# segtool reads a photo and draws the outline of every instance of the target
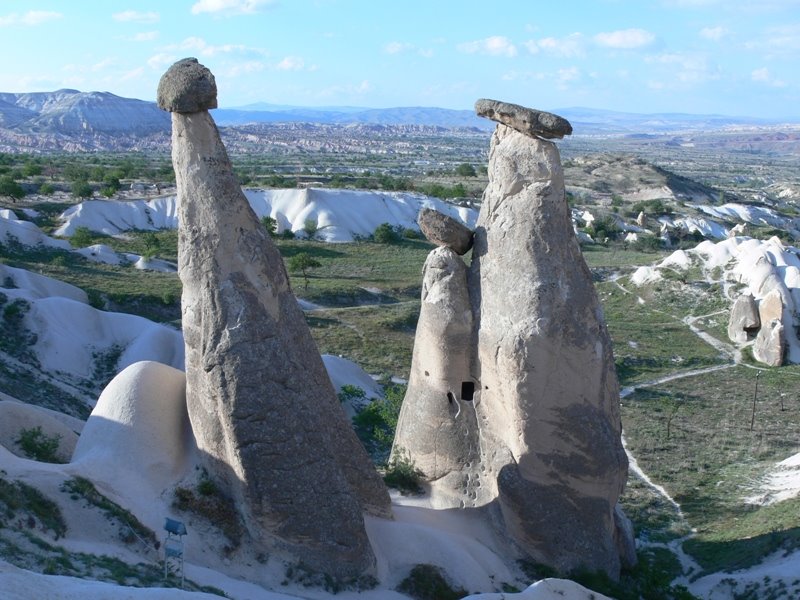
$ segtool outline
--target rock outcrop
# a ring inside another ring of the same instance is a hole
[[[175,63],[162,77],[158,95],[160,106],[190,112],[172,112],[172,155],[178,191],[179,219],[179,274],[183,285],[182,314],[186,348],[187,408],[196,440],[210,474],[235,500],[254,542],[267,550],[286,551],[309,567],[336,577],[352,577],[371,570],[376,563],[364,527],[362,511],[381,516],[390,516],[388,492],[345,417],[290,286],[282,258],[249,205],[239,185],[214,122],[207,110],[217,103],[207,92],[213,85],[213,75],[193,58]]]
[[[757,335],[753,347],[753,355],[756,360],[769,366],[777,367],[784,364],[785,345],[784,328],[780,320],[776,319],[771,319],[770,321],[762,322],[762,326]]]
[[[784,314],[784,306],[780,288],[776,287],[764,296],[758,304],[758,317],[761,324],[768,324],[773,320],[782,321]]]
[[[414,347],[408,389],[399,415],[392,455],[409,457],[428,480],[437,480],[452,474],[458,479],[465,464],[479,461],[479,448],[476,415],[473,407],[474,387],[471,377],[472,358],[472,311],[467,284],[467,271],[464,261],[450,248],[440,247],[430,253],[424,265],[420,313]],[[453,490],[459,487],[459,481],[452,483]]]
[[[450,273],[460,272],[453,255],[445,259],[441,248],[432,252],[426,264],[423,301],[414,352],[414,361],[396,439],[431,480],[433,502],[440,506],[499,506],[506,533],[531,557],[565,572],[581,567],[600,569],[617,578],[622,564],[636,561],[630,524],[616,505],[627,478],[627,460],[621,441],[619,395],[611,344],[590,274],[573,233],[558,149],[541,136],[558,137],[572,130],[560,117],[494,101],[477,101],[476,111],[500,122],[491,140],[488,181],[475,234],[472,263],[466,275],[466,296],[459,275],[450,286]],[[457,317],[468,297],[472,310],[472,322]],[[472,327],[471,340],[465,343],[467,325]],[[434,273],[433,264],[449,265]],[[466,359],[472,360],[468,372],[462,366]]]
[[[754,297],[752,294],[742,294],[735,301],[730,314],[727,332],[728,336],[731,341],[743,343],[754,338],[760,326],[759,310]]]
[[[473,241],[473,232],[459,221],[430,208],[421,208],[417,220],[420,229],[427,239],[438,246],[448,247],[459,255],[464,255],[471,249]]]
[[[475,105],[476,113],[480,116],[485,117],[512,128],[526,135],[548,139],[562,138],[566,135],[572,135],[572,126],[566,119],[551,113],[523,107],[519,105],[488,99],[479,99]]]

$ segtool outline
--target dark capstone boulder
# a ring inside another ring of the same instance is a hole
[[[157,105],[168,112],[187,113],[195,113],[217,107],[217,89],[214,76],[209,69],[198,63],[197,58],[187,58],[174,63],[162,76],[159,82],[157,93]]]
[[[566,135],[572,135],[572,126],[566,119],[552,113],[524,107],[516,104],[487,99],[479,99],[474,106],[478,115],[498,122],[528,136],[539,137],[547,139],[562,138]]]
[[[472,246],[473,232],[457,220],[433,209],[423,208],[419,213],[417,221],[422,232],[429,241],[441,247],[446,247],[463,256]]]

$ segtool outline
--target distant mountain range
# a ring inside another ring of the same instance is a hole
[[[22,93],[0,93],[0,149],[12,150],[16,147],[51,149],[97,149],[122,147],[143,149],[164,144],[164,136],[169,134],[170,116],[151,102],[121,97],[107,92],[81,92],[70,88],[52,92]],[[472,110],[457,110],[429,107],[402,107],[379,109],[355,107],[303,107],[258,103],[236,108],[223,108],[213,111],[216,122],[223,127],[235,127],[252,123],[316,123],[330,125],[414,125],[453,128],[470,128],[487,131],[494,127],[494,123],[476,116]],[[745,127],[778,125],[780,121],[747,117],[731,117],[719,115],[697,115],[674,113],[640,114],[583,108],[565,108],[552,111],[570,120],[576,135],[647,135],[681,131],[710,131],[739,126]]]

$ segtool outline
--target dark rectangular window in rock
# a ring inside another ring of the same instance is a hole
[[[470,381],[466,381],[461,383],[461,399],[464,401],[473,401],[474,396],[475,386],[474,382]]]

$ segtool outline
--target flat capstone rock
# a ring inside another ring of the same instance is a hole
[[[173,64],[161,77],[157,91],[157,105],[168,112],[187,113],[196,113],[217,107],[217,89],[214,76],[208,68],[199,63],[196,58],[185,58]]]
[[[478,99],[475,104],[476,115],[487,118],[512,128],[519,132],[529,136],[550,139],[559,139],[572,134],[572,126],[566,119],[552,113],[528,108],[515,104],[489,99]]]
[[[417,219],[418,224],[422,232],[429,241],[437,246],[450,248],[459,255],[463,255],[472,247],[473,239],[473,232],[457,220],[430,208],[422,208]]]

